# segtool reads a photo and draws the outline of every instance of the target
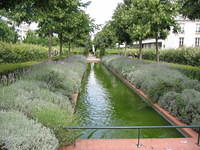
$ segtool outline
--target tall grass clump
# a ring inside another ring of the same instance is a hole
[[[42,125],[36,121],[28,119],[23,113],[12,111],[6,112],[8,111],[0,111],[0,123],[1,121],[0,128],[0,149],[5,150],[3,149],[12,150],[26,150],[30,149],[39,150],[57,150],[58,148],[58,141],[52,132],[47,128]]]
[[[72,143],[74,139],[78,134],[76,131],[70,131],[63,129],[63,127],[72,125],[77,123],[78,120],[75,114],[73,114],[73,103],[71,97],[75,93],[79,92],[81,84],[81,80],[84,73],[86,69],[86,62],[84,57],[80,56],[73,56],[68,59],[62,61],[45,63],[38,65],[33,66],[29,71],[24,74],[20,79],[9,85],[0,87],[0,110],[8,111],[12,111],[14,110],[22,113],[29,118],[35,120],[50,130],[55,136],[58,141],[60,146],[66,145]]]
[[[200,82],[197,80],[193,80],[189,78],[182,73],[177,70],[172,68],[170,65],[162,63],[152,63],[143,61],[128,59],[127,57],[117,56],[107,56],[103,58],[104,64],[117,71],[128,80],[132,83],[136,85],[136,87],[142,90],[147,94],[148,94],[150,98],[153,102],[158,103],[163,107],[170,111],[174,115],[178,117],[181,120],[187,123],[200,123],[199,117],[200,103],[199,97],[200,91]]]

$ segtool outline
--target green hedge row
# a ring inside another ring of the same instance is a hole
[[[0,40],[0,63],[15,63],[31,61],[39,60],[44,59],[48,57],[48,49],[45,47],[40,46],[36,45],[26,44],[14,44],[2,42]]]
[[[181,48],[179,49],[174,49],[164,50],[160,50],[160,60],[162,61],[174,63],[189,65],[196,66],[200,66],[200,48]],[[156,54],[155,49],[151,49],[147,50],[148,49],[143,49],[143,58],[146,59],[151,60],[155,60],[156,58]],[[139,56],[138,50],[136,49],[132,49],[134,50],[127,50],[127,55],[134,55]]]
[[[184,74],[188,77],[192,79],[195,79],[200,81],[200,67],[196,67],[187,65],[171,64],[169,65],[173,66],[171,67],[177,69],[178,70]]]

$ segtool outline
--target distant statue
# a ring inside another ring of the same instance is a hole
[[[95,56],[95,47],[96,46],[92,45],[92,51]]]

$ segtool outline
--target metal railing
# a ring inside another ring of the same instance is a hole
[[[200,146],[200,125],[191,125],[187,126],[123,126],[107,127],[90,127],[92,126],[86,127],[80,127],[76,126],[68,127],[64,127],[64,129],[72,130],[83,129],[91,129],[89,130],[96,129],[100,129],[98,130],[106,129],[110,130],[111,129],[121,130],[128,129],[134,129],[138,131],[137,134],[137,147],[140,147],[141,146],[140,141],[140,134],[142,129],[171,129],[169,128],[180,129],[187,128],[198,129],[197,145]]]

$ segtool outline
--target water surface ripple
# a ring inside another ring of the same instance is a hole
[[[77,112],[80,117],[80,126],[147,126],[154,126],[171,125],[156,112],[147,104],[136,94],[132,92],[129,88],[120,81],[101,64],[96,64],[92,63],[88,65],[88,75],[84,78],[80,95],[77,106]],[[80,138],[98,138],[96,139],[105,138],[137,138],[137,130],[83,130]],[[146,129],[141,131],[141,136],[144,138],[153,138],[158,137],[162,138],[179,137],[183,137],[177,130],[173,129]]]

